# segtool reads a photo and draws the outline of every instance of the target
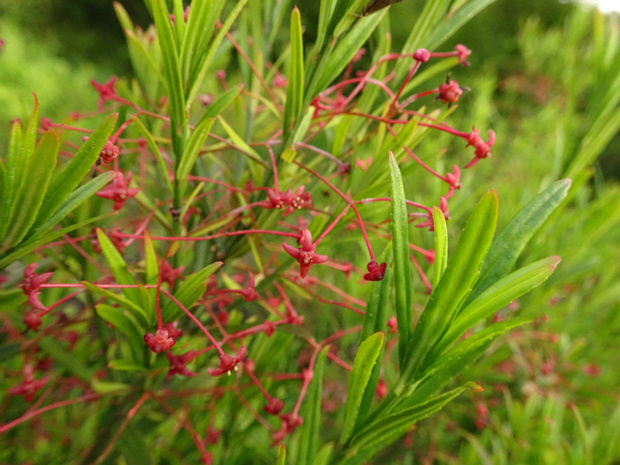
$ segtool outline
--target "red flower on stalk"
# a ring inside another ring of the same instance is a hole
[[[457,103],[459,99],[463,92],[463,90],[458,84],[457,80],[450,80],[448,76],[445,83],[443,83],[439,86],[437,99],[440,99],[442,103],[447,103],[450,105],[454,103]]]
[[[183,354],[177,356],[173,355],[169,352],[165,352],[170,364],[168,373],[166,378],[170,379],[173,375],[178,374],[184,376],[192,377],[197,374],[189,370],[185,365],[193,358],[196,353],[193,349]]]
[[[209,368],[208,373],[213,376],[219,376],[225,373],[230,374],[230,372],[236,369],[236,365],[242,362],[246,354],[246,349],[244,345],[235,357],[230,356],[224,353],[220,354],[220,363],[217,369],[213,369]]]
[[[265,404],[264,410],[265,412],[275,416],[279,414],[282,410],[284,406],[284,403],[280,400],[274,397],[270,399],[266,406]]]
[[[286,252],[294,258],[296,259],[300,266],[300,277],[305,278],[311,265],[324,263],[328,259],[328,255],[320,255],[315,253],[315,246],[312,241],[312,237],[310,232],[308,229],[304,229],[299,242],[301,246],[299,249],[284,243],[282,245]]]
[[[50,279],[53,273],[49,272],[38,275],[34,270],[38,267],[38,264],[32,263],[25,268],[24,273],[24,279],[20,286],[27,297],[30,304],[36,309],[43,311],[47,311],[47,308],[40,301],[38,296],[40,292],[39,288]]]
[[[99,197],[109,199],[114,201],[113,209],[117,211],[122,208],[126,200],[135,196],[138,192],[138,188],[128,188],[127,185],[130,181],[132,176],[129,172],[126,178],[121,172],[117,172],[112,183],[100,191],[95,194]]]
[[[489,138],[487,142],[484,142],[480,136],[478,131],[474,126],[472,131],[465,140],[468,142],[466,146],[474,146],[475,150],[475,158],[466,165],[465,168],[469,168],[473,166],[481,159],[489,157],[491,154],[491,148],[495,141],[495,134],[493,130],[489,130]]]
[[[116,100],[118,97],[114,88],[115,82],[119,79],[115,76],[112,76],[106,83],[100,84],[93,80],[90,81],[92,85],[99,94],[98,109],[101,110],[105,101],[112,100]]]
[[[168,283],[169,289],[172,290],[175,283],[177,279],[185,279],[182,277],[182,273],[184,270],[184,266],[176,268],[172,268],[167,261],[164,261],[161,266],[160,273],[160,278],[162,282]]]
[[[368,273],[364,275],[364,280],[369,281],[381,281],[384,277],[386,266],[386,262],[379,264],[375,260],[369,262],[367,266]]]
[[[148,333],[144,336],[144,340],[147,345],[153,352],[158,353],[163,352],[173,347],[176,341],[173,337],[171,337],[166,329],[158,329],[154,334]]]
[[[96,163],[97,166],[104,164],[110,163],[116,159],[120,153],[120,148],[112,143],[111,141],[107,141],[104,146],[100,153]]]
[[[460,65],[464,66],[468,66],[471,65],[467,61],[468,56],[471,54],[471,50],[469,49],[465,46],[461,44],[457,44],[455,48],[459,62]]]
[[[250,302],[255,300],[258,298],[258,294],[255,288],[255,284],[254,277],[251,273],[248,273],[248,287],[239,291],[239,292],[244,298],[246,302]]]
[[[18,385],[8,389],[7,392],[12,395],[23,395],[27,402],[31,402],[36,394],[47,382],[49,375],[39,380],[34,380],[33,369],[32,365],[25,365],[23,371],[23,381]]]

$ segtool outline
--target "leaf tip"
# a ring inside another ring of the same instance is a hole
[[[481,385],[475,382],[469,382],[465,384],[466,389],[467,389],[473,392],[484,392],[485,390]]]

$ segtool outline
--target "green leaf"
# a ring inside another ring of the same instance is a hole
[[[291,50],[288,83],[284,114],[283,130],[286,135],[291,128],[291,125],[298,117],[301,112],[303,103],[304,70],[303,55],[303,47],[302,28],[299,9],[295,6],[291,14],[290,31],[290,36]]]
[[[205,112],[202,117],[202,119],[207,118],[214,118],[220,115],[226,107],[228,107],[232,102],[240,93],[244,88],[243,84],[239,84],[226,91],[214,99],[212,103],[208,106]]]
[[[138,365],[133,362],[129,360],[123,359],[115,359],[117,360],[112,360],[108,363],[108,367],[115,370],[122,371],[145,371],[145,367]]]
[[[304,403],[303,418],[303,423],[301,427],[301,434],[299,444],[299,450],[296,464],[301,465],[309,465],[313,464],[318,450],[319,442],[319,432],[322,425],[321,420],[321,410],[322,392],[323,376],[326,357],[330,346],[326,346],[317,357],[316,362],[313,368],[313,377],[308,388],[307,395]]]
[[[125,383],[116,382],[108,381],[102,381],[95,377],[94,376],[90,382],[91,387],[94,392],[105,395],[113,393],[116,394],[123,394],[128,393],[132,390],[132,386]]]
[[[186,31],[181,46],[180,60],[183,80],[187,90],[191,71],[197,65],[197,61],[201,58],[202,53],[207,50],[212,31],[208,29],[209,19],[212,6],[212,0],[194,0],[191,6],[188,18]]]
[[[496,0],[470,0],[455,12],[450,12],[446,19],[433,28],[432,32],[426,40],[425,47],[431,50],[436,50],[440,45],[444,43],[462,27],[481,11]]]
[[[492,240],[496,225],[498,210],[498,199],[494,190],[486,193],[471,214],[463,231],[441,280],[434,290],[428,303],[419,320],[413,333],[406,361],[396,391],[401,394],[405,386],[413,382],[416,373],[424,364],[427,356],[434,346],[442,337],[456,313],[469,294],[476,280],[483,261]]]
[[[391,213],[391,227],[394,252],[394,271],[395,301],[399,338],[399,362],[401,370],[405,363],[405,358],[409,342],[412,325],[411,288],[407,208],[403,182],[398,163],[391,152],[389,157],[390,173]]]
[[[280,444],[278,447],[277,456],[277,465],[285,465],[286,461],[286,448],[284,444]]]
[[[177,291],[174,296],[186,309],[190,309],[194,304],[204,293],[206,289],[206,281],[211,275],[220,268],[223,262],[214,262],[204,268],[200,271],[191,275],[184,280]],[[177,320],[184,312],[171,300],[167,300],[162,309],[162,317],[166,323]]]
[[[153,242],[147,229],[144,232],[144,244],[145,262],[146,280],[146,284],[151,285],[157,284],[159,273],[159,266]]]
[[[75,189],[83,178],[88,174],[95,164],[116,123],[118,115],[116,113],[109,116],[96,128],[88,139],[77,152],[69,162],[64,170],[54,177],[51,182],[44,201],[35,223],[35,227],[40,225],[51,217],[67,198]]]
[[[58,230],[52,230],[46,233],[40,238],[36,240],[29,240],[21,244],[10,253],[4,256],[0,255],[0,270],[4,268],[14,261],[26,255],[37,248],[52,241],[61,236],[92,223],[106,218],[114,214],[112,213],[108,213],[106,214],[91,218]]]
[[[314,46],[314,51],[318,52],[321,49],[327,38],[327,29],[330,22],[332,13],[335,5],[335,0],[320,0],[319,18],[318,22],[317,33],[317,37]]]
[[[496,282],[464,308],[460,312],[453,322],[449,329],[433,352],[437,354],[459,338],[469,329],[479,322],[489,317],[495,312],[542,283],[553,273],[561,260],[559,257],[551,256],[531,264],[516,271]]]
[[[309,86],[306,95],[306,101],[312,100],[319,93],[327,87],[345,68],[354,56],[368,39],[374,30],[387,12],[387,10],[383,10],[375,14],[367,16],[359,20],[347,35],[342,39],[331,53],[323,66],[319,67]]]
[[[571,185],[571,179],[564,179],[554,183],[538,195],[516,215],[497,237],[490,249],[480,272],[480,277],[468,299],[468,303],[472,301],[494,283],[507,274],[514,265],[517,259],[530,239],[562,201],[566,196]]]
[[[55,165],[60,143],[60,136],[55,131],[46,131],[29,160],[20,178],[20,186],[15,197],[9,221],[7,233],[2,245],[2,251],[6,251],[15,245],[19,244],[29,231],[35,220],[44,199]]]
[[[202,56],[200,60],[195,60],[199,63],[194,69],[188,84],[186,95],[187,95],[187,104],[189,105],[194,101],[208,70],[208,68],[212,61],[218,48],[226,34],[244,7],[248,0],[239,0],[227,18],[219,29],[218,33],[209,46],[208,51]],[[213,10],[210,15],[214,22],[219,14],[214,15]],[[221,0],[219,8],[221,10],[224,2]],[[217,7],[212,9],[217,11]]]
[[[207,139],[210,130],[215,119],[203,119],[195,128],[192,133],[186,146],[181,158],[176,166],[176,170],[175,181],[178,187],[178,190],[181,196],[184,194],[185,186],[187,182],[187,178],[191,171],[194,165],[202,147]]]
[[[531,322],[531,319],[523,318],[518,318],[496,323],[491,326],[480,331],[438,357],[425,370],[416,381],[415,389],[409,398],[405,398],[401,406],[425,399],[440,390],[482,355],[493,341],[503,334],[517,327]]]
[[[446,219],[443,212],[437,206],[433,206],[433,210],[432,212],[435,236],[435,251],[433,288],[436,288],[444,272],[447,265],[448,255],[448,239]]]
[[[100,287],[92,283],[82,281],[81,284],[87,289],[95,293],[105,297],[121,305],[128,310],[130,310],[133,315],[138,318],[140,322],[145,328],[150,326],[152,323],[149,319],[146,311],[140,306],[122,295],[116,294],[106,289]]]
[[[341,465],[357,464],[361,463],[373,454],[389,445],[401,436],[410,430],[413,425],[420,420],[429,416],[438,411],[468,388],[467,386],[461,386],[425,402],[397,413],[386,416],[370,424],[352,439],[349,454],[350,458],[341,462]]]
[[[145,139],[150,150],[157,158],[161,173],[162,177],[165,181],[171,195],[173,194],[174,190],[169,176],[167,167],[155,140],[153,136],[139,119],[139,118],[134,115],[130,116],[135,124],[135,126]]]
[[[153,12],[156,27],[165,67],[165,72],[166,80],[170,96],[171,121],[174,131],[180,131],[185,125],[186,119],[185,104],[180,67],[173,31],[167,9],[162,0],[152,0]]]
[[[360,407],[374,367],[380,355],[384,339],[384,332],[377,332],[365,340],[359,347],[348,382],[348,386],[344,425],[340,441],[342,444],[346,443],[353,433],[360,413]],[[367,412],[361,412],[363,416]]]
[[[143,361],[143,342],[144,330],[129,316],[120,308],[104,304],[96,305],[96,312],[101,318],[112,325],[127,336],[134,362],[141,365]]]
[[[41,225],[31,230],[31,234],[27,237],[27,241],[34,241],[40,238],[55,226],[71,212],[88,199],[114,178],[115,174],[112,170],[99,175],[74,191],[65,199],[64,203],[57,208],[54,214]]]
[[[21,151],[22,141],[23,136],[21,125],[18,121],[11,125],[11,132],[8,149],[6,157],[6,162],[2,163],[3,177],[3,182],[0,188],[0,240],[4,238],[8,225],[9,217],[13,203],[13,199],[16,195],[18,185],[17,168]]]
[[[96,234],[102,251],[118,284],[129,285],[135,285],[136,283],[133,277],[127,268],[127,265],[122,256],[110,240],[102,230],[97,227]],[[139,306],[141,300],[138,290],[134,288],[123,288],[122,293],[130,300]]]
[[[95,377],[95,370],[87,368],[79,358],[62,347],[60,343],[53,337],[44,337],[38,341],[38,347],[42,349],[43,352],[51,356],[54,360],[55,364],[63,368],[69,373],[88,383]]]

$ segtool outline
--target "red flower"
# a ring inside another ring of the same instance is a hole
[[[24,317],[24,322],[28,328],[36,332],[42,323],[41,314],[39,310],[33,308],[26,313]]]
[[[99,94],[98,108],[100,111],[105,101],[112,100],[116,100],[118,97],[114,89],[114,85],[118,78],[116,76],[112,76],[107,82],[103,84],[99,84],[93,80],[90,81],[92,85]]]
[[[248,287],[239,291],[240,293],[245,299],[248,302],[256,300],[258,298],[258,294],[255,288],[254,276],[250,273],[248,273],[249,279]]]
[[[138,188],[126,188],[131,179],[131,173],[128,174],[126,179],[121,172],[117,172],[112,183],[100,191],[95,194],[99,197],[114,200],[114,210],[120,210],[127,199],[135,196],[138,192]]]
[[[283,247],[287,253],[297,260],[300,266],[300,277],[305,278],[311,265],[324,263],[328,259],[328,255],[320,255],[315,253],[315,247],[312,241],[312,237],[309,229],[304,229],[300,240],[301,248],[296,248],[287,244],[283,243]]]
[[[50,279],[53,273],[49,272],[38,275],[34,271],[39,265],[35,263],[32,263],[25,268],[24,273],[24,279],[20,286],[27,297],[29,302],[34,308],[45,312],[47,309],[40,301],[38,297],[40,293],[39,288]]]
[[[166,322],[163,327],[168,333],[169,337],[176,339],[182,336],[184,332],[176,327],[176,322]]]
[[[99,155],[99,157],[96,163],[97,165],[110,163],[116,159],[120,153],[120,148],[109,141],[107,141],[104,146]]]
[[[148,346],[153,352],[158,353],[163,352],[173,347],[176,342],[174,338],[170,337],[168,331],[165,329],[160,329],[155,332],[155,335],[148,333],[144,336],[144,340]]]
[[[235,357],[230,356],[224,353],[220,355],[220,363],[218,368],[214,369],[209,368],[208,373],[213,376],[219,376],[225,373],[229,374],[232,370],[236,369],[236,365],[241,362],[242,362],[246,354],[246,349],[244,345]]]
[[[169,265],[167,261],[164,261],[161,266],[160,273],[160,278],[162,282],[168,283],[169,289],[172,290],[176,280],[180,278],[183,279],[181,274],[184,270],[184,267],[182,266],[178,268],[173,268]]]
[[[274,397],[273,399],[272,397],[264,408],[265,412],[275,416],[279,414],[282,410],[284,406],[283,402],[280,400]]]
[[[25,365],[23,370],[24,376],[22,383],[7,390],[8,393],[12,395],[23,395],[27,402],[31,402],[36,394],[47,382],[49,375],[39,380],[35,380],[33,374],[33,367],[30,365]]]
[[[165,352],[170,364],[168,373],[166,378],[170,379],[174,374],[178,374],[184,376],[192,377],[197,374],[188,369],[186,365],[194,356],[196,352],[193,349],[187,352],[178,356],[173,355],[169,352]]]
[[[441,84],[438,89],[439,93],[437,97],[439,99],[444,103],[452,104],[458,102],[459,98],[462,94],[463,90],[458,84],[457,80],[450,80],[448,76],[445,83]]]
[[[469,66],[469,62],[467,62],[467,57],[471,54],[471,50],[466,47],[466,46],[459,44],[455,46],[455,50],[457,51],[457,55],[459,60],[459,64],[463,66]]]
[[[474,146],[475,150],[475,158],[466,165],[465,168],[469,168],[473,166],[481,159],[489,157],[491,154],[491,148],[495,141],[495,135],[494,131],[490,130],[489,133],[489,138],[487,142],[484,142],[480,136],[478,131],[474,126],[472,131],[469,135],[467,139],[467,146]]]
[[[379,264],[374,260],[369,262],[367,266],[368,273],[364,275],[364,280],[369,281],[381,281],[384,277],[386,266],[386,262]]]

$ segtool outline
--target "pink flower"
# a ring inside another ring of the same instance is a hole
[[[379,264],[375,260],[369,262],[367,266],[368,273],[364,275],[364,280],[369,281],[381,281],[384,277],[386,266],[386,262]]]
[[[111,141],[107,141],[104,146],[99,155],[99,157],[96,163],[98,165],[110,163],[116,159],[120,153],[120,148],[112,143]]]
[[[495,135],[494,131],[490,130],[489,133],[489,138],[487,142],[484,142],[480,136],[478,131],[474,125],[472,132],[468,135],[467,140],[467,146],[474,146],[475,150],[475,158],[466,165],[465,168],[469,168],[477,163],[481,159],[489,157],[491,154],[491,148],[495,141]]]
[[[112,183],[100,191],[95,194],[99,197],[109,199],[114,201],[114,210],[120,210],[123,206],[126,200],[135,196],[138,192],[138,188],[126,188],[131,179],[131,173],[128,174],[126,179],[121,172],[117,172]]]
[[[284,406],[283,402],[275,397],[268,400],[270,401],[265,405],[264,410],[265,412],[275,416],[279,414],[282,410]]]
[[[23,395],[27,402],[31,402],[36,394],[47,382],[49,375],[39,380],[34,380],[33,369],[31,365],[25,365],[23,372],[24,377],[22,383],[7,390],[8,393],[12,395]]]
[[[33,308],[26,312],[24,318],[24,322],[28,328],[36,332],[42,323],[41,314],[39,310]]]
[[[455,48],[459,60],[459,64],[463,66],[469,66],[469,62],[467,62],[467,57],[471,54],[471,50],[469,49],[465,46],[461,44],[459,44],[455,46]]]
[[[114,89],[114,85],[118,78],[116,76],[112,76],[107,82],[103,84],[99,84],[93,80],[90,81],[92,85],[99,94],[98,109],[101,110],[105,101],[112,100],[116,100],[118,97]]]
[[[420,48],[415,51],[413,57],[416,60],[422,62],[426,62],[430,59],[431,55],[431,53],[426,49]]]
[[[24,279],[20,286],[27,297],[29,302],[34,308],[45,312],[47,309],[40,301],[38,296],[40,293],[39,288],[50,279],[53,273],[49,272],[38,275],[34,271],[39,265],[35,263],[32,263],[25,268],[24,273]]]
[[[176,280],[180,278],[183,279],[182,275],[181,275],[184,270],[183,266],[175,269],[170,266],[167,261],[164,261],[161,266],[160,273],[160,278],[162,282],[166,282],[171,290],[172,290]]]
[[[219,376],[225,373],[229,374],[232,370],[236,369],[236,365],[242,362],[246,354],[246,349],[244,345],[235,357],[230,356],[224,353],[220,354],[220,363],[217,369],[213,369],[209,368],[208,373],[213,376]]]
[[[458,84],[457,80],[451,80],[447,78],[445,83],[441,84],[438,89],[439,93],[437,97],[439,99],[444,103],[448,103],[450,104],[457,103],[459,99],[463,92],[463,90]]]
[[[300,240],[301,248],[296,248],[287,244],[283,243],[283,247],[287,253],[297,260],[300,266],[300,277],[305,278],[311,265],[324,263],[328,259],[328,255],[320,255],[315,253],[315,247],[312,241],[312,237],[310,232],[308,229],[304,229]]]
[[[148,333],[144,336],[144,340],[149,348],[154,352],[157,353],[163,352],[173,347],[176,342],[174,338],[170,337],[168,331],[165,329],[158,329],[153,336],[153,333]]]
[[[168,373],[166,378],[170,379],[173,375],[178,374],[184,376],[192,377],[197,374],[188,369],[186,365],[194,356],[196,352],[193,350],[189,351],[177,356],[173,355],[169,352],[165,352],[170,364]]]

